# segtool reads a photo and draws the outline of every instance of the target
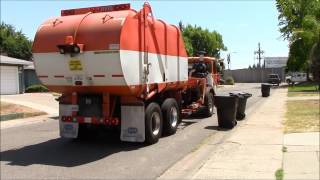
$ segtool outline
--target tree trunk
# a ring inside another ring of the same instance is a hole
[[[308,66],[306,70],[307,81],[310,82],[312,81],[310,77],[310,68]]]

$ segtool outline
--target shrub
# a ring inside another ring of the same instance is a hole
[[[227,77],[225,80],[225,84],[228,85],[234,85],[234,79],[231,77]]]
[[[47,92],[49,91],[48,88],[40,84],[36,84],[38,85],[32,85],[26,88],[25,92],[29,93],[36,92]]]

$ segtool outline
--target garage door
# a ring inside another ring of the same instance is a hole
[[[1,89],[0,94],[17,94],[19,91],[19,86],[18,81],[19,83],[18,72],[18,67],[16,66],[0,66],[1,75],[0,88]]]

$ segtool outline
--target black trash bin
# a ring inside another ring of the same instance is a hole
[[[223,128],[232,129],[237,123],[236,118],[236,114],[238,102],[238,97],[234,96],[215,96],[215,104],[217,108],[218,120],[219,127]]]
[[[261,87],[262,97],[266,97],[270,96],[270,89],[271,85],[269,84],[261,84]]]
[[[231,96],[235,96],[239,98],[238,101],[238,105],[236,115],[236,119],[239,120],[243,120],[245,118],[246,114],[245,114],[247,99],[252,96],[252,94],[243,92],[233,92],[229,93],[230,95]]]

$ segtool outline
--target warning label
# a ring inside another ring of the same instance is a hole
[[[82,65],[80,60],[76,59],[71,59],[69,62],[69,67],[70,71],[82,71],[83,70]]]

